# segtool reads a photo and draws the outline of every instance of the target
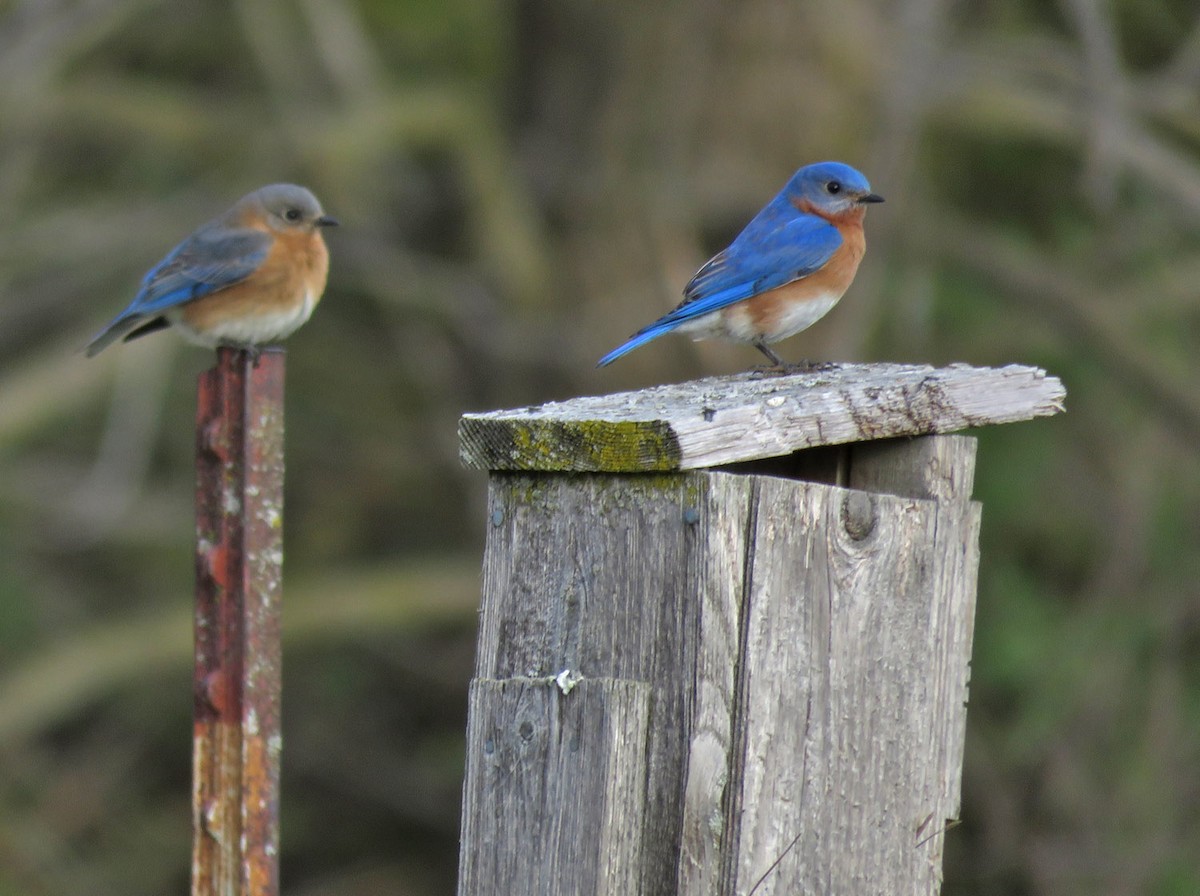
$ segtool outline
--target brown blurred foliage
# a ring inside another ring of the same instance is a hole
[[[949,0],[850,0],[640,3],[545,0],[233,0],[191,5],[129,0],[18,0],[0,6],[0,789],[0,894],[157,893],[185,888],[189,854],[191,499],[194,377],[212,358],[164,334],[84,359],[78,348],[129,300],[143,271],[185,234],[251,188],[284,178],[309,185],[344,226],[330,236],[333,269],[325,303],[289,344],[283,883],[288,894],[447,893],[453,885],[466,683],[471,673],[484,480],[458,466],[454,425],[459,413],[735,370],[757,362],[751,349],[664,339],[600,373],[592,365],[603,352],[674,304],[691,271],[732,236],[800,164],[835,157],[860,167],[888,200],[867,221],[871,247],[854,288],[828,319],[781,347],[789,357],[1042,364],[1068,383],[1066,417],[981,432],[977,494],[986,507],[962,826],[949,836],[946,894],[1182,894],[1200,891],[1200,234],[1200,11],[1192,0],[953,2]]]

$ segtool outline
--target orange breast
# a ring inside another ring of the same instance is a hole
[[[746,300],[744,305],[755,330],[769,341],[783,339],[809,326],[826,313],[846,291],[852,282],[865,252],[865,241],[860,214],[856,220],[834,221],[843,239],[843,243],[825,265],[810,275]]]
[[[322,296],[328,275],[328,252],[320,232],[278,234],[262,267],[239,283],[189,303],[183,307],[181,316],[185,325],[200,333],[219,331],[229,322],[259,317],[286,318],[307,305],[309,313]],[[296,323],[296,327],[308,317],[306,313]]]

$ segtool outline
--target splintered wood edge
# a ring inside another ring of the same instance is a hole
[[[942,368],[892,364],[841,365],[829,370],[773,376],[747,374],[703,379],[630,392],[584,397],[522,409],[463,415],[459,424],[460,458],[467,467],[499,471],[656,472],[687,470],[783,455],[808,447],[949,432],[1058,414],[1064,410],[1065,390],[1060,380],[1035,367],[978,368],[960,364]]]

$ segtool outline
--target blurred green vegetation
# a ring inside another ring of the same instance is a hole
[[[308,184],[339,219],[327,300],[289,347],[283,887],[288,894],[449,893],[454,878],[465,688],[471,671],[485,480],[457,464],[458,414],[739,369],[756,362],[749,349],[665,339],[600,373],[594,359],[676,302],[682,283],[804,162],[836,157],[859,166],[888,200],[867,222],[871,247],[855,287],[832,315],[782,348],[792,357],[1043,365],[1069,386],[1067,416],[981,432],[976,495],[986,506],[962,823],[947,837],[947,895],[1200,893],[1200,136],[1200,11],[1192,0],[1075,0],[957,3],[946,0],[749,0],[740,4],[454,0],[226,0],[205,4],[28,1],[0,6],[0,669],[0,894],[155,893],[185,889],[189,857],[191,508],[194,377],[212,358],[163,335],[84,359],[77,349],[127,302],[143,271],[189,230],[253,187],[284,178]]]

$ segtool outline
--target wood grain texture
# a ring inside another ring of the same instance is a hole
[[[941,725],[930,729],[930,754],[934,760],[931,767],[942,771],[941,802],[923,827],[923,836],[938,842],[937,856],[947,823],[958,819],[961,803],[961,774],[965,741],[970,668],[969,661],[973,639],[975,601],[979,560],[979,535],[982,507],[971,500],[977,444],[973,437],[945,436],[934,438],[879,441],[852,446],[850,483],[857,488],[910,497],[937,499],[937,513],[933,576],[934,593],[943,597],[932,604],[929,631],[931,685],[935,688],[934,703],[944,709]]]
[[[656,896],[744,896],[751,893],[937,893],[944,822],[957,815],[977,548],[979,508],[969,501],[975,440],[940,436],[853,447],[845,469],[857,489],[773,477],[722,472],[622,475],[495,473],[491,478],[476,684],[472,692],[462,866],[472,887],[458,892],[569,893],[625,892]],[[560,703],[555,742],[610,744],[557,783],[564,767],[548,748],[527,749],[516,768],[494,776],[483,730],[519,730],[533,701],[539,719]],[[543,685],[566,668],[584,677],[580,687],[603,682],[608,707],[616,683],[645,688],[645,726],[562,714],[573,698]],[[499,817],[525,831],[585,832],[578,844],[524,852],[487,818]],[[616,748],[596,731],[629,739],[614,771]],[[621,891],[587,875],[600,866]],[[642,781],[639,795],[629,792],[630,773]],[[498,809],[519,796],[521,809]],[[598,859],[584,852],[604,844]]]
[[[463,840],[472,847],[460,853],[459,896],[502,894],[589,894],[623,896],[637,892],[642,841],[640,828],[627,822],[642,817],[645,785],[650,686],[636,682],[605,679],[584,679],[566,694],[550,679],[515,678],[504,681],[483,679],[472,682],[467,742],[468,772],[464,787]]]
[[[756,477],[712,474],[697,474],[707,487],[706,511],[697,523],[703,566],[693,598],[699,612],[693,673],[681,675],[683,687],[690,687],[690,702],[693,708],[682,764],[684,775],[677,878],[677,893],[720,893],[723,858],[727,843],[727,818],[730,808],[728,787],[733,771],[733,757],[737,734],[734,730],[746,565],[750,529],[748,524],[759,496]]]
[[[460,455],[466,466],[491,470],[646,472],[696,469],[789,454],[802,448],[938,433],[1061,413],[1066,392],[1059,380],[1031,367],[977,368],[961,364],[942,368],[893,364],[839,365],[829,370],[778,375],[753,372],[656,387],[635,392],[587,397],[522,409],[463,415],[459,425]]]
[[[703,688],[705,707],[730,703],[732,648],[713,647],[718,656],[697,663],[703,637],[734,642],[742,560],[735,520],[744,519],[751,483],[743,477],[726,477],[715,495],[706,474],[600,476],[497,474],[491,478],[476,675],[480,678],[549,677],[569,668],[585,676],[642,682],[652,685],[644,817],[628,819],[643,841],[640,894],[674,894],[688,738],[694,724],[697,702],[695,677],[699,667],[712,679]],[[729,720],[710,708],[711,737],[727,752]],[[722,515],[722,525],[712,526],[714,512]],[[711,606],[721,607],[702,619],[702,613]]]
[[[939,438],[893,439],[859,443],[850,447],[851,455],[847,483],[851,488],[906,497],[925,498],[953,502],[969,501],[973,488],[977,442],[973,437],[948,435]]]
[[[753,538],[739,717],[741,812],[731,818],[729,894],[789,894],[872,893],[936,894],[941,884],[942,825],[957,814],[957,778],[961,757],[969,626],[963,621],[973,615],[973,583],[955,558],[974,557],[972,515],[936,502],[865,493],[830,486],[763,478]]]

